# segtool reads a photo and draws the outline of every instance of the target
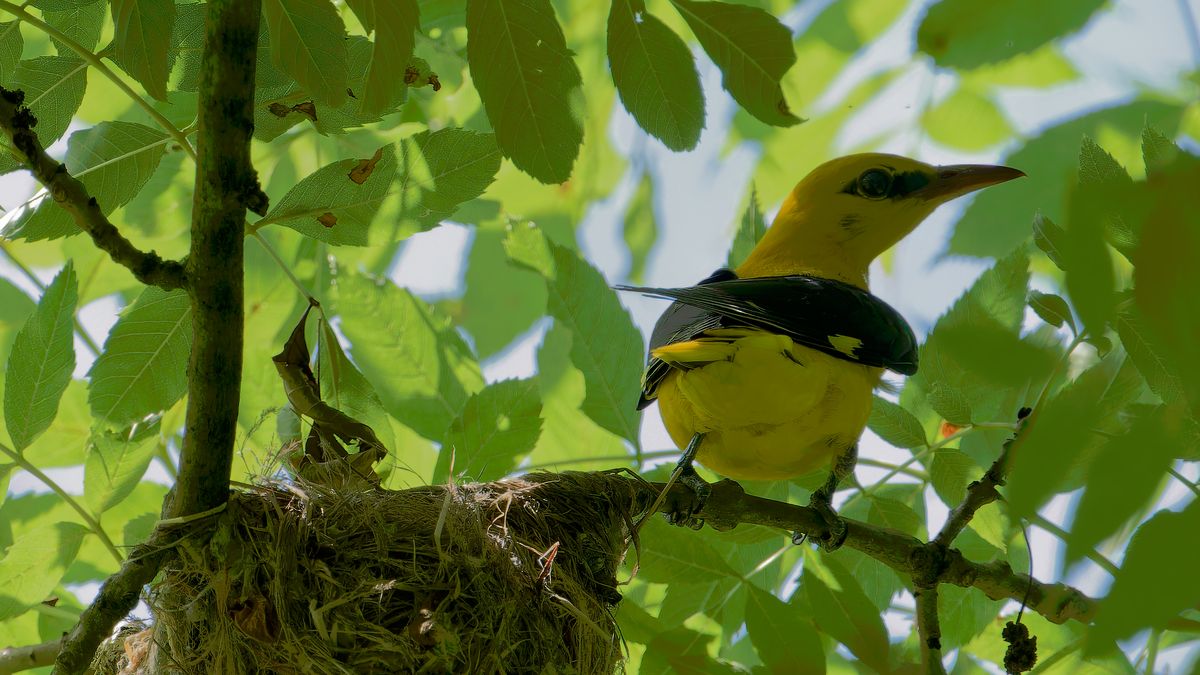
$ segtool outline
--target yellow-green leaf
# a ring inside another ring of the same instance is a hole
[[[346,98],[346,86],[348,78],[348,66],[344,23],[330,0],[263,0],[263,17],[269,32],[273,63],[281,70],[294,78],[306,92],[321,102],[333,106],[340,106]]]
[[[970,151],[978,151],[1008,140],[1013,131],[1004,114],[990,98],[972,90],[960,87],[925,113],[922,119],[922,126],[932,140],[954,148]]]
[[[166,85],[172,62],[169,56],[171,28],[174,24],[176,8],[174,0],[110,0],[114,29],[113,58],[121,67],[143,85],[148,93],[158,100],[166,100]]]

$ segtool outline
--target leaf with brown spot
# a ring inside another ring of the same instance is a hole
[[[317,218],[318,222],[327,228],[333,228],[337,223],[337,218],[332,212],[326,212]]]
[[[309,118],[313,121],[317,121],[317,111],[315,103],[312,101],[306,101],[292,106],[291,110],[302,114]]]
[[[357,184],[361,185],[368,179],[383,155],[383,148],[376,149],[376,151],[371,159],[360,160],[358,164],[349,172],[348,177]]]
[[[280,118],[286,117],[291,111],[289,107],[277,102],[274,102],[268,105],[268,111]]]

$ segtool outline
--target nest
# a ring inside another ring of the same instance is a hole
[[[632,484],[607,473],[538,474],[494,483],[389,491],[376,488],[334,489],[302,480],[270,483],[234,494],[212,538],[204,543],[184,542],[152,593],[155,651],[142,666],[160,672],[366,673],[370,672],[471,673],[514,672],[559,673],[612,673],[620,664],[621,644],[611,608],[620,600],[615,575],[627,545],[630,519],[638,507]],[[127,672],[138,671],[139,664],[126,664]]]

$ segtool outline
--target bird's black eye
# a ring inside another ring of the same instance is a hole
[[[893,178],[890,173],[882,169],[870,169],[859,176],[857,183],[857,190],[860,195],[869,199],[882,199],[889,194]]]

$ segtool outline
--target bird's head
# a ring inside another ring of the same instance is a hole
[[[872,260],[906,236],[940,204],[982,188],[1023,176],[1023,172],[1009,167],[986,165],[958,165],[936,166],[891,154],[868,153],[845,156],[820,165],[799,182],[785,200],[772,226],[751,256],[738,271],[740,276],[759,276],[756,266],[762,265],[766,274],[793,273],[777,268],[789,257],[820,273],[819,265],[827,265],[844,268],[829,270],[832,275],[858,284],[858,275],[865,281],[866,270]]]

